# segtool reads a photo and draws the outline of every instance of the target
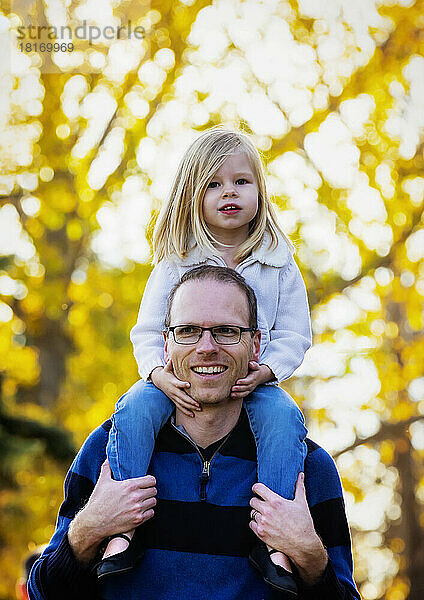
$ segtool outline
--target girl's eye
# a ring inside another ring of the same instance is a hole
[[[248,183],[248,182],[245,178],[241,178],[236,181],[237,184],[242,183]]]
[[[209,183],[208,188],[214,188],[218,186],[219,184],[218,182],[214,181],[213,181]]]

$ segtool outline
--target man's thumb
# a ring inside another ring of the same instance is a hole
[[[301,499],[305,501],[306,503],[306,496],[304,482],[304,473],[300,472],[298,476],[298,477],[295,488],[295,499]]]
[[[101,470],[100,469],[99,479],[111,479],[111,471],[110,466],[107,459],[102,463]]]

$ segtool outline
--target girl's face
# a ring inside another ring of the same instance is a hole
[[[246,153],[239,153],[228,157],[212,179],[207,188],[203,200],[203,217],[212,234],[219,239],[228,239],[235,236],[238,243],[242,243],[248,237],[249,229],[249,224],[255,216],[258,210],[258,190],[257,183]]]

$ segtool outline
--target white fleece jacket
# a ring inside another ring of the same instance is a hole
[[[302,362],[305,353],[311,344],[311,334],[309,310],[305,285],[291,252],[284,238],[280,238],[277,248],[269,250],[269,238],[267,234],[261,247],[237,265],[236,271],[242,275],[255,292],[258,304],[258,325],[261,331],[261,346],[260,363],[268,365],[273,372],[278,382],[287,379]],[[183,260],[163,260],[155,266],[146,285],[141,304],[136,325],[132,328],[130,335],[140,375],[146,381],[155,367],[166,365],[163,354],[164,344],[162,334],[166,308],[166,301],[171,290],[185,272],[203,264],[226,265],[222,257],[206,255],[196,245]]]

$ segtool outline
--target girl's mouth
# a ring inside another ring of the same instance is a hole
[[[238,213],[241,209],[237,204],[231,203],[232,204],[227,204],[220,208],[219,211],[220,212],[227,214],[234,214]]]

